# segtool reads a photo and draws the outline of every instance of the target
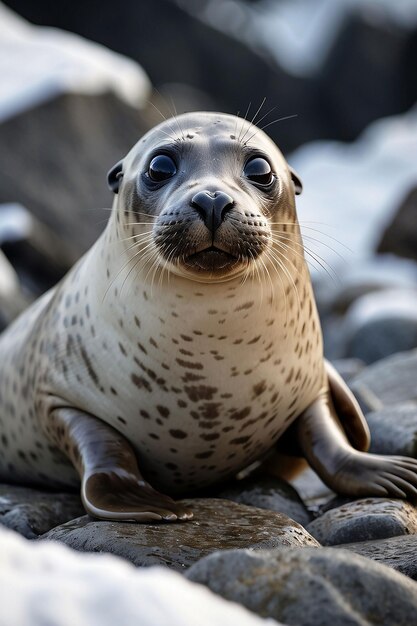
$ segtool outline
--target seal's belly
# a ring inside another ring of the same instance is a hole
[[[316,397],[321,383],[316,371],[309,368],[298,370],[290,367],[283,372],[269,368],[276,376],[263,377],[258,375],[243,387],[241,383],[231,392],[232,383],[219,390],[206,384],[187,385],[188,401],[184,400],[184,385],[180,393],[171,393],[165,405],[163,396],[153,404],[142,397],[143,407],[139,411],[141,418],[134,430],[126,434],[136,450],[140,467],[151,484],[160,489],[171,492],[204,487],[240,470],[259,458],[270,449],[292,422]]]

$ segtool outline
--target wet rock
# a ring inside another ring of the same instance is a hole
[[[371,434],[371,441],[370,452],[378,454],[401,455],[417,458],[417,404],[411,403],[387,408],[366,415]]]
[[[112,626],[119,624],[126,626],[159,626],[165,623],[174,626],[223,626],[230,623],[242,626],[280,626],[273,622],[261,619],[240,606],[227,602],[201,586],[193,584],[180,575],[165,568],[136,569],[126,562],[109,555],[84,555],[52,542],[35,543],[25,540],[13,532],[0,529],[0,585],[1,591],[0,624],[10,626],[17,624],[35,626]]]
[[[417,208],[417,186],[410,190],[401,202],[393,218],[386,228],[377,247],[377,251],[383,253],[391,253],[403,257],[407,257],[417,260],[417,224],[416,220]]]
[[[162,565],[181,571],[211,552],[233,548],[247,548],[258,549],[282,546],[319,546],[318,542],[309,535],[303,527],[281,514],[239,504],[224,499],[201,499],[183,500],[194,511],[194,519],[185,523],[167,524],[137,524],[131,523],[95,521],[85,516],[53,529],[41,538],[60,541],[77,550],[89,552],[108,552],[123,557],[137,566]]]
[[[46,492],[23,487],[0,484],[0,524],[16,531],[25,537],[31,539],[45,533],[56,526],[83,514],[84,510],[78,495],[67,493]]]
[[[312,518],[311,514],[307,509],[296,490],[288,483],[283,480],[261,476],[255,476],[234,483],[217,494],[217,497],[231,500],[238,503],[278,512],[283,514],[294,520],[304,526],[310,522]]]
[[[417,287],[407,290],[396,289],[384,290],[361,297],[350,308],[342,323],[341,331],[345,338],[345,352],[346,356],[360,359],[368,364],[377,361],[397,352],[401,352],[411,350],[417,347]]]
[[[354,501],[328,511],[316,519],[307,526],[307,530],[323,545],[334,545],[374,539],[382,539],[395,536],[417,533],[417,510],[411,503],[401,500],[382,498],[367,498]]]
[[[417,403],[417,349],[388,357],[366,368],[351,382],[351,387],[365,412],[377,411],[385,407],[391,407],[403,403]]]
[[[379,562],[390,567],[411,578],[417,581],[417,535],[393,537],[374,541],[363,541],[356,543],[343,544],[343,548],[365,557]]]
[[[246,550],[236,550],[213,554],[201,560],[189,569],[185,576],[190,580],[207,585],[211,590],[229,600],[240,603],[263,617],[272,617],[286,623],[301,626],[372,626],[405,626],[414,623],[417,606],[417,584],[398,573],[380,564],[347,551],[333,548],[301,549],[284,548],[256,553]]]

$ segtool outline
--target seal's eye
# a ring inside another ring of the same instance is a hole
[[[244,175],[252,182],[259,185],[266,186],[270,185],[273,180],[273,175],[270,164],[267,160],[262,157],[256,157],[249,160],[246,164],[244,168]]]
[[[175,164],[172,158],[165,154],[161,154],[154,157],[151,161],[148,170],[148,175],[151,180],[155,182],[159,182],[164,181],[172,177],[176,174],[177,169]]]

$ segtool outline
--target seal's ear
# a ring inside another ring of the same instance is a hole
[[[112,191],[116,194],[118,193],[120,182],[120,180],[123,176],[122,167],[123,169],[123,161],[121,160],[112,167],[108,173],[107,176],[108,185],[111,191]]]
[[[302,181],[298,175],[292,167],[289,167],[291,178],[293,182],[295,191],[295,195],[299,195],[302,193],[303,187]]]

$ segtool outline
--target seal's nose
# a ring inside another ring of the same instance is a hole
[[[233,198],[227,194],[221,191],[209,192],[211,191],[204,190],[195,194],[191,200],[191,206],[196,209],[202,219],[211,232],[215,232],[222,222],[226,213],[233,207],[234,203]]]

